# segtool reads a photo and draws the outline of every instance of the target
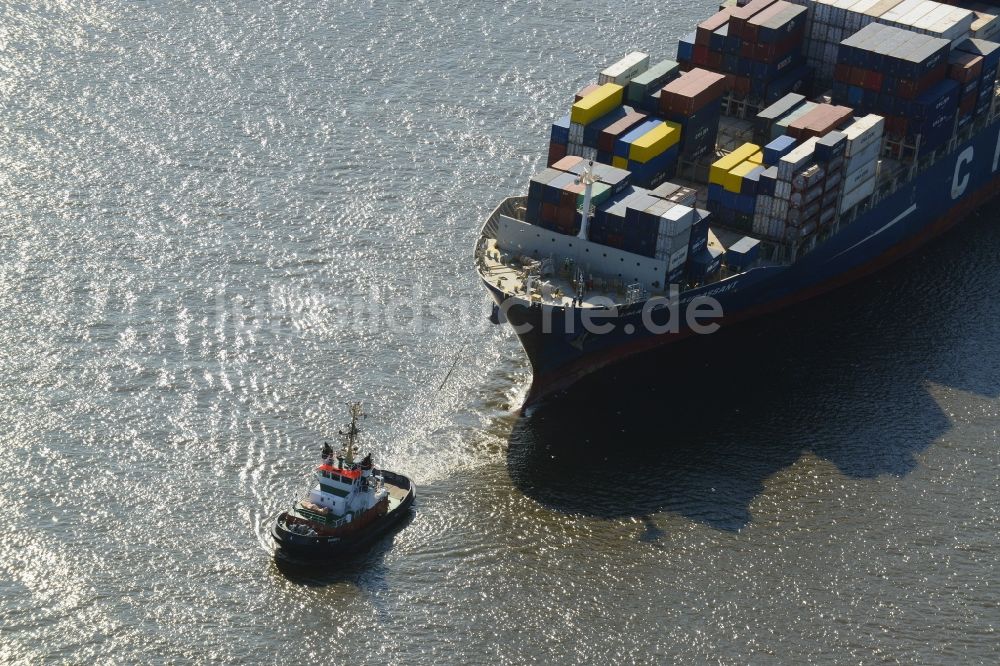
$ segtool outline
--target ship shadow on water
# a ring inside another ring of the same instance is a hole
[[[614,519],[631,516],[645,522],[644,540],[654,541],[661,535],[653,514],[670,512],[724,531],[737,531],[751,523],[751,504],[771,477],[809,454],[834,465],[844,476],[860,479],[906,475],[918,466],[918,456],[953,426],[931,389],[935,384],[992,398],[1000,395],[1000,351],[993,323],[1000,319],[1000,305],[979,295],[1000,290],[1000,276],[993,268],[1000,245],[1000,235],[992,219],[977,219],[883,272],[815,301],[706,338],[689,340],[663,352],[648,354],[580,382],[569,391],[528,410],[515,424],[509,439],[508,466],[513,483],[528,496],[556,511]]]

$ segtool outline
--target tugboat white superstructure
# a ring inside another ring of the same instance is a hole
[[[375,468],[370,453],[359,463],[355,462],[359,432],[358,421],[364,417],[359,403],[351,404],[351,422],[347,430],[340,433],[345,447],[337,453],[324,442],[321,464],[316,467],[313,474],[314,483],[305,498],[298,500],[290,511],[283,512],[278,518],[272,532],[280,554],[302,557],[321,557],[341,554],[364,546],[404,515],[412,505],[415,494],[415,485],[403,475]]]

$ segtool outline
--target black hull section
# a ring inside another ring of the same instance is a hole
[[[272,528],[271,534],[276,546],[275,557],[296,561],[308,561],[331,560],[356,554],[366,549],[409,514],[414,503],[416,487],[408,477],[383,470],[382,474],[386,485],[394,486],[407,492],[402,502],[387,513],[359,531],[339,537],[309,536],[298,534],[285,529],[279,519]]]
[[[1000,194],[1000,119],[993,118],[976,132],[940,151],[924,170],[864,210],[851,223],[838,228],[833,235],[789,266],[767,265],[682,293],[679,306],[683,316],[698,296],[708,296],[718,301],[725,316],[715,322],[725,328],[820,296],[873,273],[898,260],[955,225]],[[488,280],[483,280],[493,299],[517,334],[532,366],[532,384],[523,404],[525,408],[563,391],[583,377],[632,356],[671,345],[694,335],[681,315],[678,329],[660,333],[645,326],[641,314],[643,304],[617,307],[609,320],[611,332],[588,334],[579,308],[525,303],[523,297],[510,295]]]

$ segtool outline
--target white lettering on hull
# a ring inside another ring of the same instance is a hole
[[[998,132],[998,138],[993,161],[992,171],[996,172],[1000,163],[1000,132]]]
[[[962,170],[964,166],[971,163],[974,157],[974,147],[970,145],[961,152],[957,159],[953,176],[951,191],[951,196],[954,201],[962,196],[965,192],[969,182],[969,173],[962,174]],[[993,167],[996,168],[996,162]],[[1000,146],[1000,141],[997,145]]]

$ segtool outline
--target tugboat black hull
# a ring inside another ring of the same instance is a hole
[[[283,512],[277,519],[271,533],[276,545],[275,557],[298,560],[329,560],[357,553],[369,547],[380,537],[409,514],[415,499],[415,484],[406,476],[382,470],[384,484],[401,496],[400,501],[391,505],[387,513],[377,518],[358,530],[334,536],[317,535],[313,536],[296,533],[288,529],[285,522],[288,512]]]

